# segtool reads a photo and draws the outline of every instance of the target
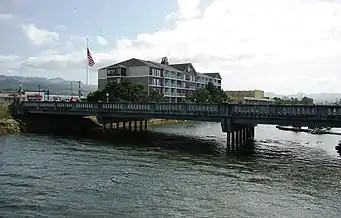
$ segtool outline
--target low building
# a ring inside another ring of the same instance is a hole
[[[257,104],[266,103],[266,104],[275,102],[271,99],[270,99],[264,95],[264,91],[260,90],[239,90],[237,91],[227,91],[227,93],[229,97],[233,103],[244,103]]]
[[[102,91],[109,82],[120,82],[122,78],[126,78],[133,83],[142,85],[147,91],[154,90],[164,94],[165,97],[168,98],[169,102],[181,102],[188,93],[192,92],[198,88],[204,86],[211,81],[216,86],[221,88],[222,78],[219,73],[201,73],[197,72],[191,63],[172,64],[168,64],[168,60],[165,56],[160,63],[144,60],[134,58],[118,63],[102,68],[98,70],[98,89]]]
[[[14,98],[18,98],[19,96],[18,92],[13,92],[14,91],[10,92],[0,92],[0,102],[13,102],[14,100]]]

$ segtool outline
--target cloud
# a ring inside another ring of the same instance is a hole
[[[54,26],[53,29],[58,30],[63,30],[69,28],[67,26],[63,25],[56,25],[58,26]]]
[[[201,13],[199,9],[198,8],[200,2],[198,1],[200,0],[177,0],[179,8],[177,15],[178,18],[181,19],[192,19],[198,17]]]
[[[97,36],[96,39],[98,44],[102,46],[106,46],[108,44],[108,40],[105,38],[101,36]]]
[[[68,52],[72,52],[79,51],[79,49],[84,49],[86,45],[86,37],[84,36],[74,35],[70,35],[66,43],[66,48]]]
[[[21,62],[22,61],[19,56],[13,55],[0,55],[0,72],[2,72],[7,73],[12,72],[13,68],[15,70],[19,68],[20,68]]]
[[[171,27],[164,27],[155,32],[149,33],[141,33],[131,39],[123,38],[116,41],[113,49],[92,50],[92,54],[95,60],[97,68],[133,57],[159,61],[161,57],[167,56],[171,63],[187,61],[191,61],[199,72],[220,72],[225,80],[223,84],[224,88],[234,89],[259,88],[272,91],[287,92],[298,90],[308,92],[315,89],[339,90],[339,87],[328,79],[316,86],[316,80],[308,79],[323,73],[323,78],[337,78],[340,85],[341,81],[340,76],[336,76],[341,70],[340,60],[341,56],[341,3],[336,0],[325,1],[321,0],[288,0],[284,1],[264,0],[212,0],[206,9],[199,10],[199,0],[178,0],[178,10],[164,17],[172,23]],[[29,66],[38,69],[66,69],[83,71],[82,64],[85,60],[83,47],[73,47],[72,53],[62,54],[31,58]],[[42,45],[42,41],[58,41],[58,33],[46,34],[50,40],[38,40]],[[99,36],[95,38],[98,44],[108,44],[107,40],[101,40]],[[28,60],[25,60],[21,66],[27,67]]]
[[[20,27],[26,36],[31,42],[32,44],[36,46],[40,46],[48,44],[56,44],[59,39],[59,34],[56,32],[51,32],[45,29],[41,29],[36,27],[34,24],[21,24]]]
[[[6,13],[0,13],[0,22],[1,20],[6,21],[14,19],[14,16],[12,14]]]

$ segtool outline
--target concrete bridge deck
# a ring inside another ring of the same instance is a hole
[[[258,124],[290,125],[295,126],[308,126],[312,128],[320,126],[341,127],[341,106],[329,105],[263,105],[241,104],[197,104],[175,103],[107,103],[101,102],[97,103],[79,102],[22,102],[16,106],[20,111],[28,114],[32,113],[37,114],[55,114],[73,116],[87,116],[91,115],[96,116],[104,123],[114,120],[118,121],[145,120],[153,118],[206,121],[217,122],[221,122],[223,132],[227,132],[233,139],[229,140],[233,144],[233,140],[242,141],[253,139],[254,133],[254,126]],[[241,130],[241,136],[237,136]]]

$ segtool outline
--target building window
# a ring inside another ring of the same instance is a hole
[[[108,80],[108,83],[120,83],[121,82],[121,78],[119,77],[117,78],[108,78],[107,82]]]
[[[126,76],[127,75],[126,71],[128,70],[125,68],[121,68],[121,76]]]
[[[155,76],[158,77],[162,77],[163,75],[162,70],[153,68],[151,68],[149,75]]]
[[[108,69],[107,72],[107,76],[120,76],[121,72],[120,73],[120,68],[116,68],[112,69]]]
[[[149,81],[149,85],[163,86],[162,85],[162,80],[159,78],[150,78]]]

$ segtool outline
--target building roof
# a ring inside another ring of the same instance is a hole
[[[171,65],[168,65],[155,62],[151,61],[146,61],[154,65],[157,65],[159,69],[160,68],[165,69],[173,71],[179,71],[179,70]]]
[[[100,69],[104,69],[116,67],[124,67],[143,66],[147,66],[159,69],[166,69],[171,71],[182,72],[186,71],[189,67],[191,67],[196,75],[198,73],[195,69],[191,63],[172,64],[170,65],[163,64],[152,61],[143,60],[141,59],[133,58],[128,60],[117,63]],[[202,74],[213,78],[217,78],[222,79],[219,73],[204,73]]]
[[[188,68],[191,68],[195,74],[199,74],[198,73],[193,66],[192,63],[184,63],[180,64],[173,64],[169,65],[177,69],[182,72],[186,71]]]
[[[169,65],[181,71],[185,71],[188,67],[189,65],[190,67],[191,63],[184,63],[180,64],[173,64]]]
[[[126,67],[143,66],[147,66],[159,69],[167,69],[173,71],[179,71],[179,70],[169,65],[167,65],[151,61],[144,60],[135,58],[133,58],[131,59],[117,63],[113,65],[111,65],[102,68],[99,70],[104,69],[116,67]]]
[[[219,74],[221,73],[202,73],[205,75],[213,78],[217,78],[222,79],[221,75]]]

